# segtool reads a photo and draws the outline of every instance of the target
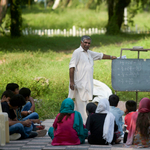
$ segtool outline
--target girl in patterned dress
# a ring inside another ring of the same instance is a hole
[[[126,145],[130,145],[132,144],[135,146],[133,147],[141,148],[150,147],[150,99],[146,98],[144,98],[140,101],[139,106],[138,112],[135,112],[132,116],[131,121],[130,128],[127,140]]]

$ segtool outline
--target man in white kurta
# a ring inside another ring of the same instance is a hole
[[[81,39],[81,46],[73,52],[73,54],[69,65],[70,81],[69,95],[67,96],[70,98],[75,98],[75,106],[76,110],[80,112],[83,119],[83,123],[85,123],[87,118],[86,110],[86,106],[89,101],[93,99],[93,70],[94,60],[109,59],[113,59],[111,58],[116,56],[111,56],[100,53],[94,52],[89,50],[91,39],[89,36],[83,36]]]

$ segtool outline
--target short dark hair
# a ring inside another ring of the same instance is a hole
[[[116,107],[117,106],[119,101],[119,97],[117,95],[113,94],[109,96],[109,100],[110,106],[115,106]]]
[[[23,89],[22,87],[19,91],[19,95],[20,94],[25,98],[30,96],[31,92],[32,91],[28,88],[23,87]]]
[[[15,94],[10,90],[5,90],[7,91],[4,91],[1,97],[1,100],[5,94],[6,99],[8,97],[12,98]]]
[[[136,102],[132,100],[128,100],[125,105],[128,112],[136,111]]]
[[[19,107],[20,107],[26,104],[25,98],[21,95],[19,94],[17,94],[13,96],[9,101],[10,105],[14,107],[18,106]]]
[[[14,92],[16,88],[19,88],[19,85],[15,83],[8,83],[6,87],[6,90],[10,90]]]

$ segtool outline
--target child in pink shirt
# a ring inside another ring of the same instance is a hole
[[[48,130],[48,135],[52,138],[52,142],[51,144],[55,146],[56,145],[78,145],[84,143],[85,139],[88,135],[88,131],[83,125],[83,121],[80,113],[76,111],[74,111],[74,103],[72,99],[68,98],[64,100],[61,105],[60,113],[57,115],[53,124],[53,127],[50,127],[49,132]]]

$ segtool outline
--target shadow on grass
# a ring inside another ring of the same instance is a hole
[[[63,51],[67,53],[69,52],[67,51],[73,50],[79,47],[80,43],[81,37],[65,37],[59,36],[51,37],[41,36],[43,37],[37,36],[23,36],[18,38],[14,38],[2,36],[0,38],[0,51],[3,52],[20,52],[29,51],[34,52],[38,51],[45,52],[49,51],[49,50],[57,52]],[[91,35],[92,41],[91,47],[97,47],[104,46],[112,44],[120,44],[124,42],[128,42],[133,43],[137,42],[137,41],[145,38],[146,37],[150,37],[150,35],[138,34],[123,34],[114,36],[108,35]]]

